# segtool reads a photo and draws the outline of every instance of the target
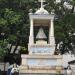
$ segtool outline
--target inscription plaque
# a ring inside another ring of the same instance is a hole
[[[29,59],[27,60],[28,66],[56,66],[57,64],[57,60],[55,59]]]
[[[54,52],[55,48],[56,47],[46,46],[31,46],[30,49],[32,52],[33,53],[48,53],[52,54]]]

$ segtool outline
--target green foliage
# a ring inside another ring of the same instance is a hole
[[[5,26],[7,24],[7,20],[3,19],[5,18],[0,18],[0,26]]]
[[[16,41],[17,37],[14,35],[9,35],[8,39],[9,43],[12,43]]]
[[[16,12],[11,9],[6,8],[4,12],[4,18],[9,22],[7,23],[13,24],[17,24],[21,22],[20,17],[21,19],[21,15],[20,14]]]
[[[25,54],[23,53],[27,54],[28,53],[27,48],[26,48],[22,46],[20,52],[20,53]]]

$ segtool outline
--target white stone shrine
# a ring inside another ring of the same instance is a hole
[[[21,55],[22,61],[22,63],[20,67],[20,75],[50,75],[59,74],[57,73],[63,74],[62,59],[63,57],[60,55],[56,55],[54,54],[55,50],[55,44],[54,29],[54,14],[49,14],[49,12],[48,11],[44,9],[43,4],[44,0],[41,0],[41,5],[40,9],[39,9],[34,13],[29,13],[30,23],[30,33],[28,47],[29,54],[27,55]],[[36,33],[35,28],[38,29],[37,35],[34,33]],[[46,30],[49,32],[45,33],[45,31]],[[45,29],[46,28],[48,29]]]

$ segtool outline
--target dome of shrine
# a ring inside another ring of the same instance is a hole
[[[49,12],[43,8],[41,8],[34,13],[36,14],[49,14]]]

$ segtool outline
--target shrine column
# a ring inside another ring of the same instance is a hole
[[[54,34],[54,28],[53,19],[50,20],[50,24],[49,35],[49,42],[51,45],[55,45],[55,41]]]
[[[33,19],[30,19],[30,33],[29,40],[29,44],[33,44],[34,43],[34,39],[33,30]]]

